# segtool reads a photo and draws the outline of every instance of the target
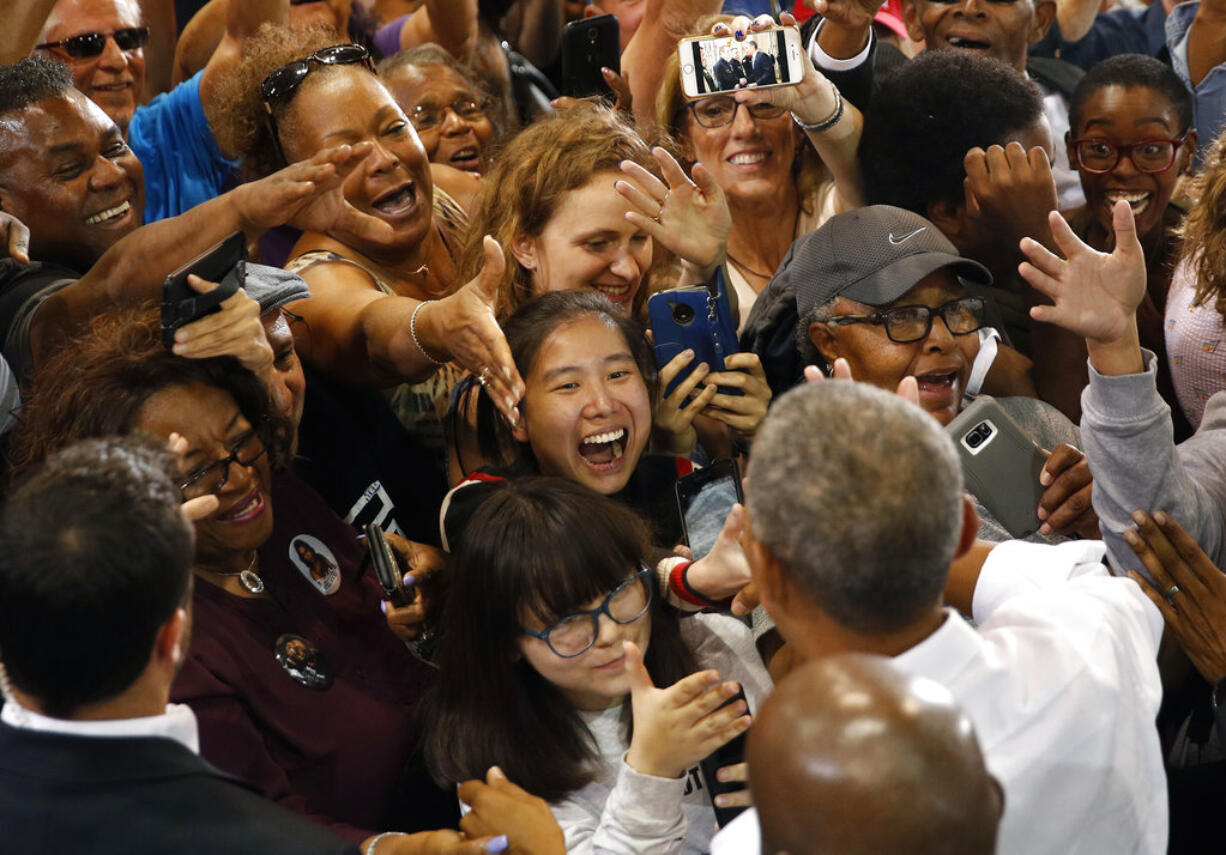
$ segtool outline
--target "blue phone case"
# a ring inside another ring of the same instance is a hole
[[[739,346],[730,306],[721,276],[717,278],[717,290],[714,294],[706,287],[675,289],[658,292],[649,298],[648,307],[657,365],[662,368],[683,350],[692,349],[695,354],[689,369],[675,378],[663,392],[668,396],[696,365],[705,362],[712,371],[725,371],[725,357],[738,352]],[[741,390],[721,386],[720,394],[741,395]]]

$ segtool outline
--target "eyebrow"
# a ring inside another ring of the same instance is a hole
[[[223,433],[228,434],[239,420],[243,417],[241,410],[236,410],[234,415],[224,428]],[[190,449],[182,455],[184,459],[200,456],[205,453],[202,449]]]
[[[557,367],[545,372],[542,376],[542,381],[547,382],[561,375],[571,372],[581,370],[581,367],[577,365],[567,365]],[[623,361],[633,361],[633,358],[629,352],[620,352],[605,357],[601,362],[602,365],[608,365],[612,363]]]
[[[1159,124],[1169,128],[1169,124],[1164,117],[1141,117],[1133,121],[1134,128],[1147,124]],[[1113,119],[1107,118],[1098,118],[1088,120],[1085,125],[1086,129],[1099,125],[1109,125],[1114,123]]]
[[[84,144],[78,140],[54,145],[49,150],[49,155],[53,157],[63,154],[78,151],[84,149]]]

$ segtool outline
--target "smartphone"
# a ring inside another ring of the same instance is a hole
[[[734,819],[746,808],[742,806],[734,807],[715,807],[714,800],[716,796],[745,789],[748,784],[738,781],[720,782],[715,775],[720,768],[745,762],[745,754],[747,739],[747,732],[743,732],[719,748],[700,763],[700,768],[715,812],[717,823],[721,828]],[[743,689],[719,706],[721,708],[740,701],[747,701]]]
[[[164,346],[169,349],[174,345],[174,334],[180,327],[220,310],[220,303],[234,294],[243,285],[246,238],[243,232],[237,231],[171,273],[164,281],[161,314],[161,327]],[[186,281],[192,273],[208,281],[218,283],[218,287],[204,294],[196,292]]]
[[[801,82],[804,72],[803,62],[810,62],[802,46],[799,30],[793,27],[777,27],[749,34],[739,41],[732,36],[699,36],[682,39],[678,45],[683,94],[693,98],[751,88],[793,85]]]
[[[734,504],[744,502],[739,467],[734,460],[724,459],[679,478],[675,485],[675,492],[685,537],[694,561],[704,557],[712,548]]]
[[[590,17],[569,23],[564,29],[562,45],[562,79],[564,95],[580,98],[593,95],[612,96],[612,92],[601,72],[602,66],[620,72],[620,27],[617,17],[611,14]]]
[[[1042,524],[1036,513],[1044,489],[1038,480],[1048,457],[1018,426],[996,401],[988,397],[980,397],[955,417],[945,429],[953,439],[960,457],[967,489],[976,496],[1013,537],[1022,538],[1036,531]]]
[[[411,569],[400,554],[391,547],[381,526],[376,523],[369,523],[364,528],[371,557],[377,578],[389,602],[397,608],[412,604],[416,599],[417,593],[416,588],[406,591],[403,585],[403,578]]]
[[[669,395],[694,367],[705,362],[713,372],[726,370],[725,358],[740,351],[735,326],[726,294],[723,290],[713,293],[709,288],[701,287],[672,289],[655,293],[648,299],[648,310],[657,364],[661,369],[678,354],[687,349],[693,349],[695,356],[687,370],[673,379],[664,391],[665,396]],[[720,386],[720,394],[741,395],[741,390]]]

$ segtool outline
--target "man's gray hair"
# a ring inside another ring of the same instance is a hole
[[[813,324],[826,322],[836,316],[835,304],[839,298],[837,294],[825,303],[815,306],[803,317],[799,319],[794,333],[796,346],[803,365],[816,365],[829,375],[831,367],[829,358],[820,351],[809,336],[809,329]]]
[[[863,633],[884,633],[902,629],[940,599],[962,530],[962,473],[955,447],[932,416],[893,394],[862,383],[827,381],[793,388],[773,405],[754,442],[747,504],[755,536],[829,617],[844,628]]]

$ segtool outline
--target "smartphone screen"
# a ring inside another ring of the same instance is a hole
[[[710,552],[734,504],[740,501],[739,476],[734,469],[713,479],[703,480],[696,485],[686,484],[684,479],[679,484],[679,494],[688,542],[694,560],[700,559]],[[694,475],[703,475],[707,470],[701,470]]]
[[[735,91],[742,89],[796,84],[803,78],[802,58],[808,62],[801,49],[799,31],[791,27],[780,27],[748,35],[740,41],[731,36],[717,37],[698,37],[682,40],[678,46],[684,95],[692,97]]]

